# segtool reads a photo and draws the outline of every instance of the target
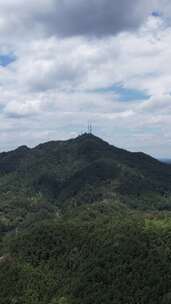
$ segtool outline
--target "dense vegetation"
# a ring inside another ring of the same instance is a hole
[[[51,142],[40,145],[32,149],[23,146],[14,151],[0,154],[0,231],[3,233],[14,230],[18,227],[28,226],[32,221],[38,218],[54,217],[55,214],[72,206],[77,206],[81,204],[90,204],[95,202],[112,201],[123,203],[128,207],[149,210],[171,210],[171,166],[160,162],[142,153],[132,153],[112,146],[100,139],[90,134],[85,134],[75,139],[64,141]]]
[[[22,304],[48,304],[63,303],[98,304],[102,303],[131,304],[135,303],[152,304],[170,303],[171,299],[171,218],[165,214],[146,214],[142,215],[111,205],[99,204],[97,205],[85,206],[69,212],[56,220],[39,222],[16,236],[5,240],[3,258],[0,264],[0,303],[5,304],[17,303]]]
[[[119,149],[110,145],[93,135],[85,134],[73,140],[61,142],[50,142],[31,149],[24,146],[14,151],[0,154],[0,304],[7,304],[112,304],[171,304],[171,166],[160,162],[142,153],[133,153]]]

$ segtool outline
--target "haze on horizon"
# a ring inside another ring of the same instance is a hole
[[[36,1],[8,0],[0,4],[0,147],[0,151],[10,150],[24,144],[32,147],[42,142],[73,137],[86,130],[88,121],[94,124],[94,133],[116,146],[133,151],[143,151],[156,157],[163,158],[171,158],[171,58],[171,4],[169,0],[155,0],[151,1],[143,0],[122,0],[118,1],[104,0],[52,0]]]

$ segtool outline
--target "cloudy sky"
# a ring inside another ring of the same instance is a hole
[[[8,0],[4,1],[0,0],[0,151],[8,150],[24,144],[32,146],[45,141],[55,139],[65,139],[76,136],[80,133],[86,131],[88,121],[93,122],[95,134],[104,138],[114,145],[134,151],[143,151],[157,157],[171,157],[171,2],[167,0],[53,0]]]

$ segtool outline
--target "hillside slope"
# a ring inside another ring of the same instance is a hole
[[[171,214],[167,211],[171,210],[171,165],[164,164],[143,153],[132,153],[110,145],[99,138],[88,133],[71,140],[45,143],[31,149],[25,146],[20,147],[14,151],[0,154],[0,303],[5,304],[17,303],[22,304],[111,304],[138,304],[171,304]]]
[[[26,229],[24,232],[20,231],[1,246],[2,250],[0,261],[0,303],[5,304],[17,303],[22,304],[93,304],[126,304],[169,304],[171,299],[171,218],[163,214],[149,218],[135,212],[117,212],[114,205],[98,203],[91,205],[84,205],[73,210],[57,219],[39,222]]]
[[[32,149],[25,146],[20,147],[14,151],[5,153],[0,153],[0,226],[2,230],[11,229],[15,227],[17,223],[29,222],[31,218],[47,217],[57,213],[62,209],[82,204],[106,201],[114,201],[119,204],[127,204],[125,206],[143,209],[171,209],[171,169],[170,165],[164,164],[153,158],[143,153],[132,153],[115,147],[110,145],[101,139],[91,134],[84,134],[74,139],[63,141],[54,141],[42,144]]]

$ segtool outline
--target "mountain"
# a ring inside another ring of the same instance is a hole
[[[83,204],[89,204],[97,202],[113,201],[117,204],[125,205],[130,208],[171,210],[171,167],[143,153],[134,153],[120,149],[111,145],[99,138],[91,134],[84,134],[74,139],[63,141],[53,141],[41,144],[32,149],[22,146],[12,152],[0,153],[0,226],[3,231],[13,230],[18,225],[26,224],[31,220],[41,217],[46,217],[65,209]]]
[[[113,146],[92,134],[84,134],[74,139],[63,141],[54,141],[42,144],[32,149],[25,146],[20,147],[14,151],[0,154],[0,303],[5,304],[17,303],[22,304],[111,304],[138,304],[169,304],[171,300],[171,219],[170,213],[171,207],[171,166],[163,163],[143,153],[133,153]]]

